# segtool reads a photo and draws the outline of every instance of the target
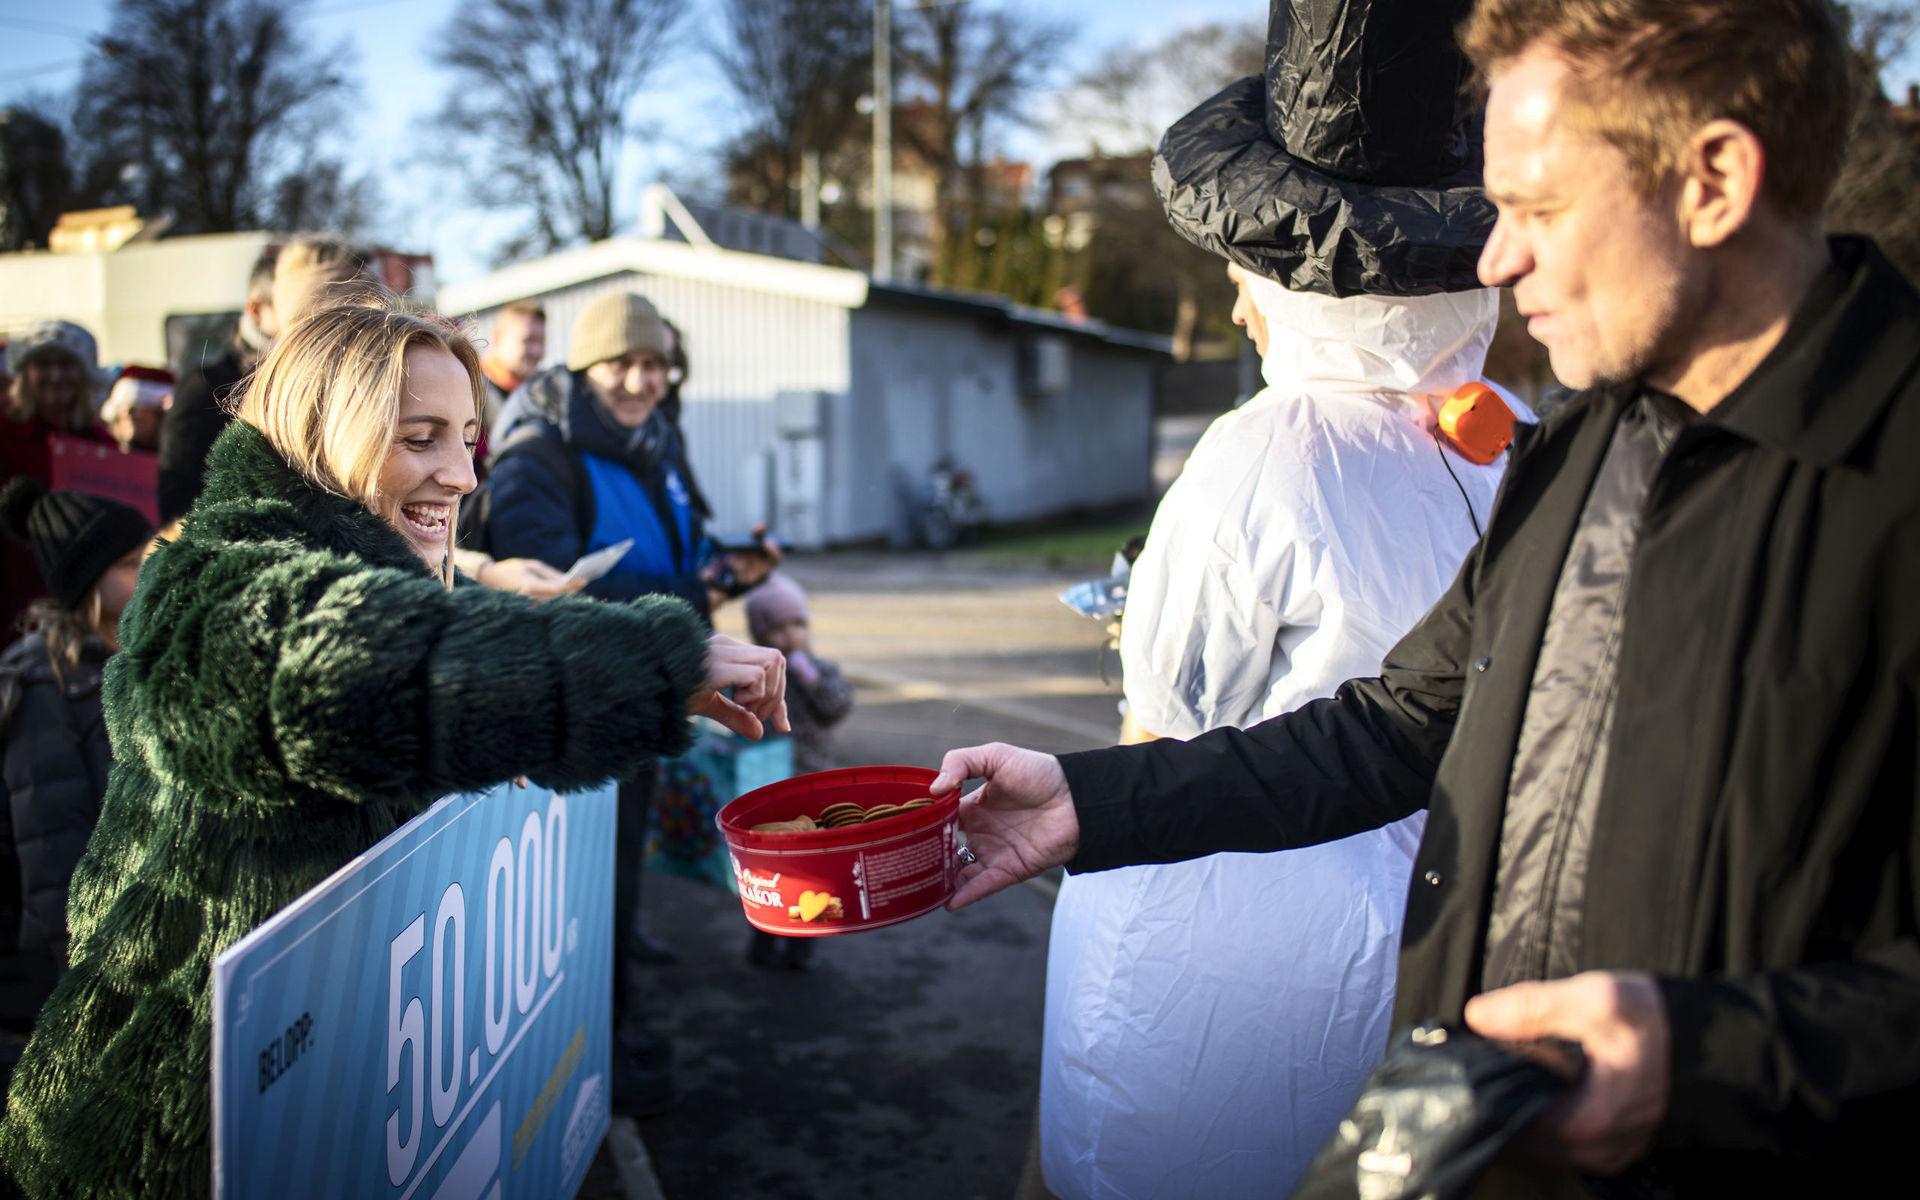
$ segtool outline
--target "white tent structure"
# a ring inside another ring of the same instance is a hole
[[[137,363],[159,367],[169,363],[168,321],[237,311],[244,301],[249,270],[273,236],[261,231],[138,241],[70,252],[29,251],[0,255],[0,337],[14,336],[40,321],[58,319],[78,322],[97,337],[101,363]]]

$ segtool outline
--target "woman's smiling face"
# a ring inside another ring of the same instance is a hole
[[[399,532],[430,569],[438,570],[450,550],[453,504],[477,485],[471,456],[479,431],[471,382],[464,367],[449,352],[431,345],[408,349],[396,430],[378,480],[382,517]]]

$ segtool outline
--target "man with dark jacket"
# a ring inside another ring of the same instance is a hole
[[[644,297],[622,291],[602,297],[585,307],[573,331],[565,364],[530,377],[508,401],[490,435],[493,449],[484,537],[494,557],[539,559],[562,572],[584,554],[628,545],[612,568],[586,586],[587,595],[621,602],[652,594],[678,596],[706,617],[724,600],[761,580],[767,564],[754,556],[722,553],[711,543],[683,472],[673,428],[659,409],[669,387],[670,334],[657,311]],[[664,1048],[636,1028],[643,1018],[628,977],[630,966],[671,957],[645,940],[638,922],[642,869],[654,779],[651,768],[620,784],[616,855],[615,1019],[624,1029],[612,1082],[615,1107],[641,1116],[670,1104],[671,1087],[660,1064]]]
[[[707,615],[715,602],[701,573],[716,555],[676,463],[670,426],[658,409],[667,389],[668,336],[663,322],[646,298],[624,292],[598,300],[583,313],[570,345],[566,364],[531,377],[508,401],[491,433],[490,504],[485,537],[495,557],[530,557],[565,571],[581,554],[633,542],[609,572],[589,584],[588,595],[620,601],[648,594],[676,595]]]
[[[159,449],[158,507],[161,526],[169,525],[185,514],[203,488],[207,453],[230,419],[225,400],[258,360],[278,332],[279,324],[272,301],[277,247],[264,252],[254,263],[232,345],[224,355],[210,362],[187,364],[178,380],[172,404],[162,422]]]
[[[1819,217],[1843,152],[1849,107],[1845,42],[1827,0],[1478,0],[1464,42],[1489,83],[1485,179],[1500,216],[1480,265],[1486,283],[1508,285],[1562,380],[1586,392],[1520,442],[1484,537],[1451,589],[1370,678],[1255,729],[1055,758],[995,745],[949,754],[937,792],[975,775],[989,780],[962,818],[980,862],[965,874],[956,907],[1057,863],[1079,870],[1316,844],[1430,809],[1407,908],[1395,1021],[1460,1021],[1491,1038],[1572,1038],[1585,1050],[1588,1074],[1526,1160],[1501,1161],[1489,1190],[1579,1194],[1575,1175],[1635,1171],[1646,1194],[1856,1195],[1920,1113],[1920,537],[1920,294],[1865,240],[1822,237]]]
[[[269,250],[257,260],[250,275],[248,293],[231,353],[197,371],[191,368],[185,372],[161,432],[159,506],[163,528],[185,515],[203,488],[208,451],[232,418],[226,404],[234,388],[251,370],[279,334],[319,304],[351,295],[356,289],[376,294],[382,287],[370,270],[371,256],[366,249],[334,235],[312,233],[295,236],[283,246]]]

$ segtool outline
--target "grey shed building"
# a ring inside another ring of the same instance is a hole
[[[989,522],[1013,522],[1150,498],[1154,394],[1168,340],[1017,306],[997,298],[874,283],[857,271],[664,238],[623,236],[518,265],[439,291],[438,304],[448,314],[471,317],[483,338],[499,306],[537,298],[548,312],[547,364],[561,361],[583,305],[612,290],[643,293],[685,333],[690,368],[682,420],[695,469],[714,509],[714,529],[733,534],[766,520],[779,536],[802,548],[908,536],[918,495],[943,457],[972,474]]]

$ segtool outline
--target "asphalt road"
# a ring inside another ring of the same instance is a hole
[[[661,1194],[672,1200],[715,1197],[779,1200],[909,1196],[916,1200],[999,1200],[1014,1193],[1032,1130],[1051,892],[1044,883],[1013,890],[957,915],[941,912],[898,927],[818,942],[809,971],[767,970],[744,962],[749,930],[731,894],[673,877],[647,879],[644,922],[682,961],[646,972],[659,1004],[658,1029],[674,1041],[679,1101],[672,1111],[637,1123]],[[985,567],[960,556],[838,554],[794,561],[788,569],[812,594],[815,653],[839,662],[856,683],[856,707],[836,736],[842,764],[936,764],[954,746],[1000,739],[1057,753],[1108,744],[1117,722],[1118,683],[1103,684],[1097,668],[1102,626],[1074,615],[1055,598],[1075,575]],[[615,1173],[605,1163],[585,1195],[606,1194]],[[722,617],[722,631],[745,634],[738,608]]]

